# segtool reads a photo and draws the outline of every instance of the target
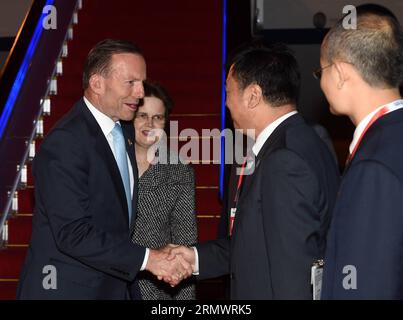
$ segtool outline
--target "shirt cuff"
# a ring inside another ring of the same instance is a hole
[[[145,256],[141,267],[140,270],[140,271],[144,271],[146,267],[148,260],[150,249],[148,248],[146,248]]]
[[[198,252],[196,248],[197,247],[192,247],[194,251],[195,255],[195,265],[194,272],[191,274],[195,275],[199,275],[199,261]]]

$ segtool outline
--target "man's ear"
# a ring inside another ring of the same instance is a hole
[[[247,106],[249,109],[253,109],[261,102],[262,96],[262,90],[260,86],[256,84],[250,84],[245,90],[246,95],[247,99]]]
[[[351,75],[350,74],[351,68],[349,68],[350,66],[343,62],[334,62],[334,66],[336,71],[336,79],[337,87],[338,89],[342,89],[346,81],[350,80]]]
[[[102,94],[104,90],[104,79],[101,75],[97,74],[94,74],[90,77],[89,82],[89,88],[97,94]]]

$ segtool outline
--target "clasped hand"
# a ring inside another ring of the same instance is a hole
[[[194,249],[183,246],[169,245],[159,249],[150,249],[150,251],[146,267],[147,270],[155,275],[159,280],[163,280],[168,283],[173,287],[180,283],[183,280],[191,276],[195,269],[195,256]]]

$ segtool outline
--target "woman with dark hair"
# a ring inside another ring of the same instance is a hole
[[[168,118],[173,106],[172,101],[167,93],[161,86],[150,83],[144,83],[145,98],[143,103],[138,109],[134,120],[135,136],[135,149],[139,178],[137,216],[132,235],[133,242],[153,249],[162,247],[170,243],[186,245],[194,245],[197,241],[197,228],[195,210],[195,185],[193,169],[188,165],[170,159],[178,159],[178,157],[171,157],[173,151],[168,149],[166,135],[164,130],[169,122]],[[195,299],[195,290],[194,279],[189,278],[173,288],[164,282],[158,280],[150,273],[143,271],[138,274],[141,296],[145,300]],[[167,153],[169,157],[162,156]]]

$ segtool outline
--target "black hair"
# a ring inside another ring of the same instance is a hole
[[[264,99],[274,107],[290,104],[296,105],[299,96],[300,84],[300,73],[297,61],[289,48],[282,44],[275,44],[268,46],[258,45],[254,45],[239,52],[232,61],[232,74],[239,84],[241,90],[252,84],[256,84],[261,87]]]
[[[166,89],[160,85],[149,81],[145,81],[144,83],[143,81],[144,89],[144,96],[147,97],[154,97],[159,99],[162,101],[165,108],[165,118],[167,122],[169,117],[169,116],[173,108],[174,104]]]

